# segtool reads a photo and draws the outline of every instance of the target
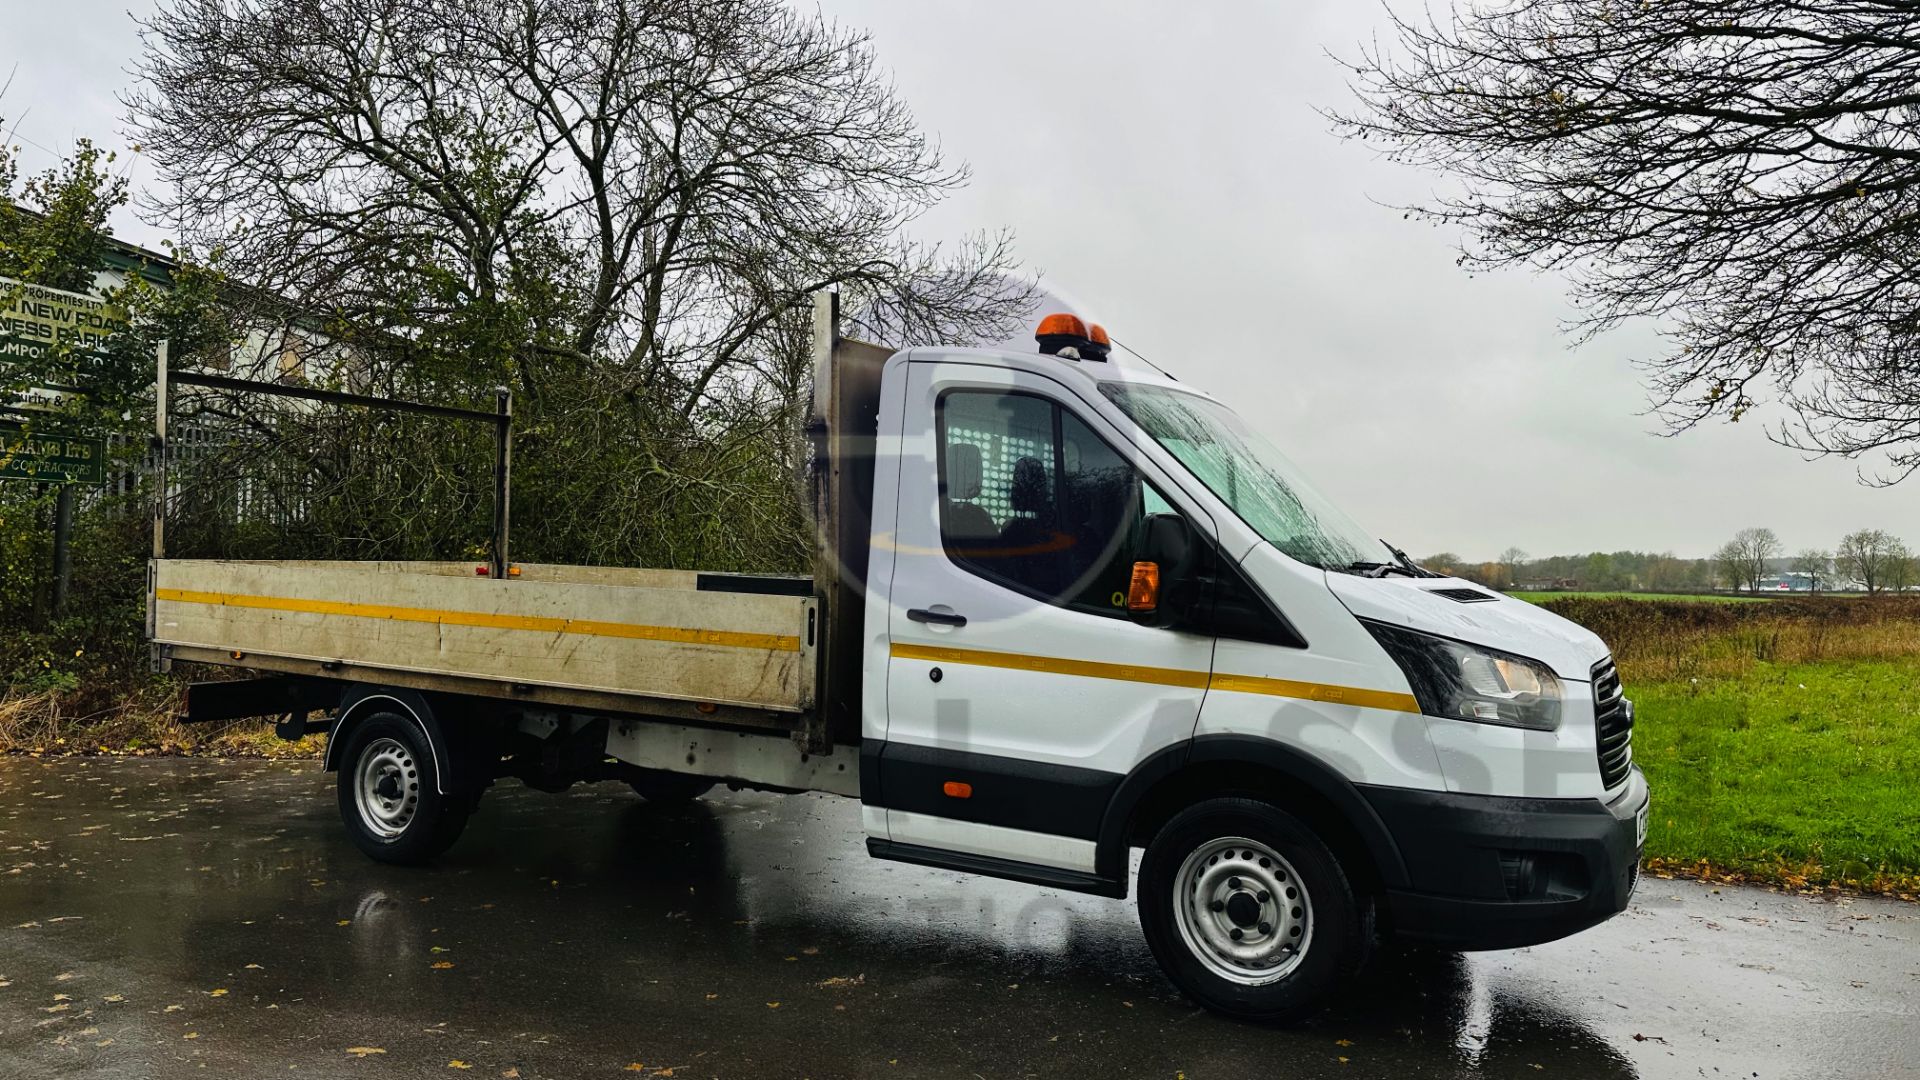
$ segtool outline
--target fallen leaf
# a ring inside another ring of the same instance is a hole
[[[382,1055],[386,1054],[386,1050],[382,1048],[361,1046],[363,1047],[351,1047],[346,1049],[345,1053],[361,1058],[365,1058],[372,1055]]]
[[[116,994],[112,994],[104,996],[103,1001],[107,1003],[121,1003],[126,1000],[124,995]]]
[[[336,924],[337,926],[344,927],[351,924],[351,919],[339,919]]]
[[[828,989],[836,989],[864,985],[864,973],[852,977],[842,976],[836,976],[823,980],[816,984],[819,988]]]
[[[447,961],[436,961],[430,965],[431,969],[440,970],[450,969],[455,966],[453,962]]]
[[[461,1070],[468,1070],[472,1068],[472,1065],[462,1060],[455,1059],[448,1062],[447,1068]]]
[[[196,1040],[199,1036],[197,1032],[187,1032],[181,1037],[186,1040]]]
[[[645,1070],[645,1066],[639,1062],[632,1062],[624,1067],[622,1071],[639,1072]]]
[[[775,1009],[779,1008],[781,1003],[777,1001],[773,1001],[765,1003],[769,1009]]]
[[[1343,1048],[1352,1046],[1353,1044],[1352,1040],[1343,1038],[1335,1040],[1336,1045]]]
[[[209,996],[216,997],[226,996],[228,994],[228,990],[224,988],[219,988],[209,991]]]

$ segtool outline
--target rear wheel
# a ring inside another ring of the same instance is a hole
[[[713,787],[715,782],[708,778],[659,770],[648,770],[628,782],[633,791],[650,802],[665,805],[680,804],[693,801],[703,795]]]
[[[1328,848],[1302,821],[1267,803],[1227,797],[1198,804],[1176,815],[1149,843],[1139,872],[1138,905],[1143,930],[1160,966],[1181,989],[1205,1007],[1240,1018],[1263,1021],[1289,1020],[1315,1010],[1362,967],[1374,933],[1371,899],[1357,897],[1341,865]]]
[[[417,724],[404,716],[384,712],[371,715],[355,726],[342,755],[336,784],[340,811],[350,837],[363,852],[379,861],[398,864],[421,864],[442,853],[458,839],[472,811],[472,800],[441,794],[434,758]]]

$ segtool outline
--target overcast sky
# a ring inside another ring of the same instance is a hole
[[[918,226],[926,239],[1007,225],[1048,285],[1102,315],[1115,336],[1175,373],[1224,397],[1262,428],[1364,526],[1419,555],[1445,550],[1485,559],[1514,544],[1536,555],[1631,548],[1705,556],[1741,526],[1772,526],[1789,550],[1832,546],[1844,531],[1874,525],[1920,543],[1920,490],[1865,488],[1848,461],[1807,461],[1766,441],[1757,419],[1659,438],[1631,361],[1660,349],[1653,327],[1629,327],[1572,352],[1559,327],[1569,313],[1562,281],[1519,271],[1471,280],[1454,266],[1456,235],[1405,220],[1387,205],[1419,200],[1445,181],[1376,159],[1369,149],[1336,141],[1315,109],[1349,104],[1342,70],[1325,52],[1349,54],[1384,22],[1377,6],[1352,0],[1188,4],[1175,17],[1163,0],[984,0],[939,4],[875,0],[825,0],[829,16],[870,30],[903,95],[950,154],[973,164],[973,183]],[[116,98],[139,46],[125,0],[1,1],[0,74],[16,72],[0,109],[29,169],[43,168],[78,135],[126,150]],[[125,214],[116,226],[122,237],[152,246],[166,234]],[[122,159],[137,184],[149,174],[134,155]]]

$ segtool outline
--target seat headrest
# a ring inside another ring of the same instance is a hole
[[[983,468],[981,451],[976,445],[957,441],[949,446],[947,463],[945,493],[948,499],[972,500],[980,495],[982,482]]]
[[[1012,474],[1009,497],[1012,508],[1018,512],[1041,513],[1048,509],[1051,502],[1048,471],[1038,458],[1022,457],[1016,461]]]

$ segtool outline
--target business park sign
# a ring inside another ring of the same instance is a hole
[[[63,412],[83,392],[74,387],[37,385],[7,375],[9,371],[46,372],[46,361],[59,357],[67,370],[84,371],[90,359],[101,357],[111,336],[128,328],[124,312],[94,297],[0,277],[0,388],[0,422],[0,479],[22,479],[42,482],[98,484],[104,479],[105,440],[86,432],[76,432],[44,423],[40,417]]]
[[[103,301],[78,293],[45,287],[0,277],[0,364],[15,364],[46,359],[63,346],[79,356],[100,356],[111,336],[128,328],[124,312]]]

